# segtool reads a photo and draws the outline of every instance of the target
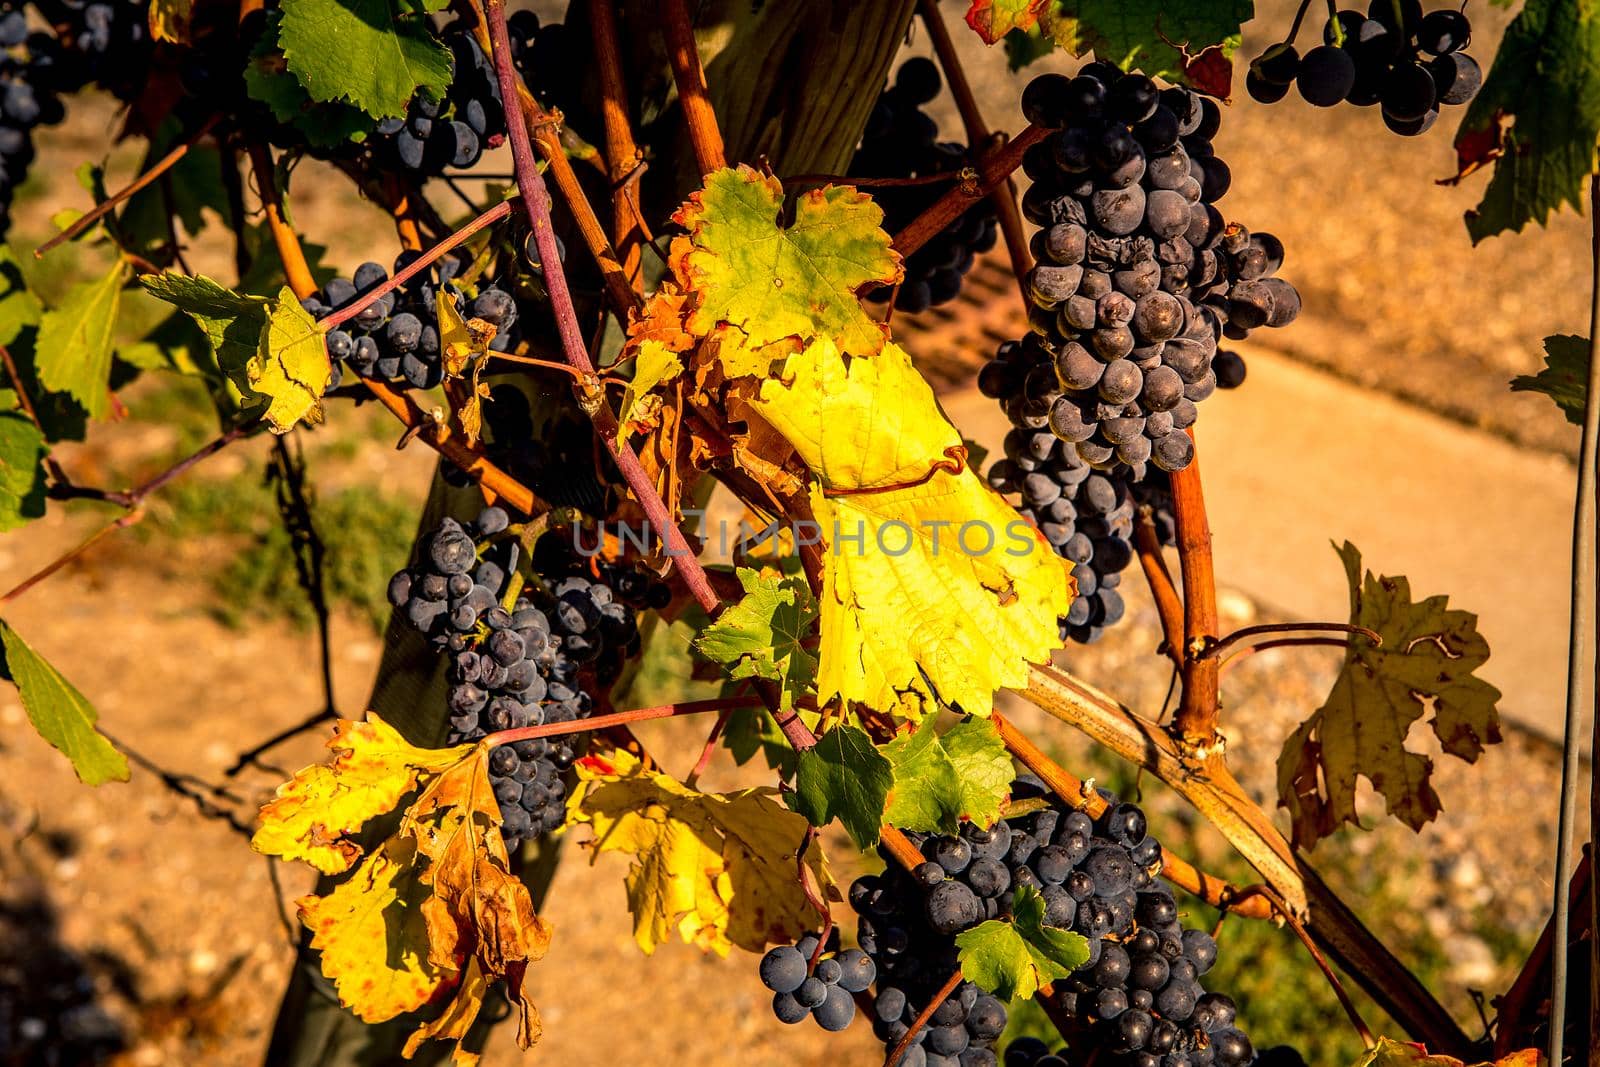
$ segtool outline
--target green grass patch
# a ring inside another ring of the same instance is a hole
[[[211,564],[206,578],[215,596],[214,615],[232,627],[256,624],[265,616],[284,618],[306,627],[316,616],[297,575],[293,546],[278,513],[274,492],[258,474],[223,480],[199,477],[177,482],[163,494],[165,506],[147,525],[147,538],[184,539],[195,537],[217,539],[217,551],[206,555]],[[326,549],[323,571],[328,603],[365,617],[379,633],[390,613],[385,592],[391,575],[406,563],[417,522],[415,505],[367,486],[352,486],[313,499],[313,524]]]

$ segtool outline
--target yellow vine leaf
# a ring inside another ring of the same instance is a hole
[[[494,983],[501,982],[520,1017],[519,1043],[528,1048],[540,1035],[539,1018],[525,985],[527,967],[544,956],[551,940],[551,927],[535,913],[528,891],[512,870],[500,831],[501,817],[488,780],[488,745],[478,744],[442,750],[416,749],[375,716],[366,723],[339,722],[331,746],[337,755],[330,765],[301,770],[262,811],[262,826],[252,843],[259,851],[346,871],[362,850],[344,837],[377,816],[400,811],[390,833],[343,881],[326,894],[305,896],[298,903],[302,921],[311,931],[324,970],[345,1005],[366,1022],[379,1022],[430,1004],[441,1007],[438,1015],[420,1023],[405,1045],[408,1058],[430,1037],[461,1041]],[[477,1057],[457,1046],[454,1062],[471,1065]]]
[[[780,180],[743,165],[714,171],[673,217],[688,233],[674,242],[670,259],[679,284],[699,297],[685,323],[690,333],[703,337],[721,322],[739,326],[755,349],[792,336],[801,346],[817,336],[830,338],[845,350],[865,356],[877,354],[887,340],[886,328],[866,315],[855,294],[868,284],[893,284],[903,276],[902,260],[881,228],[883,212],[869,197],[850,186],[824,186],[798,196],[791,226],[781,225],[784,192]]]
[[[268,400],[264,415],[273,433],[285,434],[301,421],[311,424],[321,423],[324,417],[321,398],[331,379],[332,367],[323,336],[312,316],[302,307],[290,288],[284,286],[268,311],[265,325],[261,332],[255,358],[250,361],[247,371],[251,389]]]
[[[275,798],[261,809],[261,823],[252,840],[252,847],[259,853],[308,862],[325,875],[345,872],[362,854],[361,846],[345,837],[375,816],[393,810],[402,797],[416,789],[421,772],[435,772],[462,758],[471,746],[442,750],[419,749],[406,742],[397,731],[375,716],[365,722],[340,720],[326,746],[336,754],[331,764],[306,767],[276,790]]]
[[[807,833],[807,820],[778,803],[774,789],[759,788],[727,793],[701,793],[662,773],[645,769],[629,753],[617,751],[584,759],[577,766],[579,780],[568,804],[568,825],[589,824],[595,853],[624,852],[634,857],[625,882],[635,924],[635,941],[647,955],[671,937],[675,928],[682,941],[725,956],[733,945],[757,953],[770,943],[791,940],[819,921],[798,880],[796,853]],[[814,842],[806,853],[805,863],[823,894],[836,896],[821,848]]]
[[[422,1007],[441,989],[450,974],[431,963],[428,930],[420,906],[427,894],[414,864],[415,846],[398,841],[392,850],[386,846],[373,853],[352,876],[323,897],[309,896],[299,902],[301,922],[312,932],[312,947],[320,951],[322,971],[333,983],[340,998],[361,1020],[373,1024]]]
[[[819,701],[840,697],[880,709],[926,706],[935,695],[971,714],[988,715],[995,690],[1027,683],[1029,663],[1045,662],[1060,643],[1057,618],[1066,613],[1073,595],[1070,575],[1042,537],[978,477],[962,459],[960,435],[943,415],[931,390],[902,349],[890,342],[874,360],[843,357],[831,342],[821,339],[786,362],[787,381],[767,380],[752,406],[790,442],[812,472],[811,503],[827,552],[820,604]]]
[[[677,378],[684,369],[682,357],[665,344],[655,339],[646,339],[636,350],[634,376],[625,389],[618,412],[618,420],[625,432],[641,432],[654,428],[660,421],[661,400],[650,394],[658,387]]]

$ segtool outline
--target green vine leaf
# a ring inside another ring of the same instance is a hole
[[[866,849],[876,844],[883,819],[886,799],[894,780],[889,759],[876,750],[867,734],[855,726],[837,726],[822,735],[815,747],[799,754],[795,791],[789,804],[814,826],[823,827],[837,817],[859,848]]]
[[[697,651],[726,669],[731,679],[760,678],[781,683],[784,711],[792,709],[795,698],[808,691],[815,683],[818,659],[802,645],[817,619],[817,607],[805,579],[739,567],[736,572],[745,594],[738,603],[730,606],[694,640]]]
[[[1590,343],[1588,338],[1569,335],[1554,335],[1544,339],[1545,367],[1535,375],[1521,375],[1511,381],[1511,390],[1539,392],[1549,396],[1571,424],[1582,425],[1586,401]]]
[[[0,532],[8,531],[44,515],[46,502],[42,462],[48,452],[43,436],[30,419],[18,411],[0,412]]]
[[[451,53],[433,36],[423,16],[400,14],[393,0],[284,0],[278,42],[288,68],[313,100],[321,102],[346,101],[375,118],[402,117],[413,95],[420,92],[432,99],[440,99],[451,82],[453,64]]]
[[[1242,24],[1254,16],[1253,0],[979,0],[975,0],[967,16],[968,23],[990,45],[1004,38],[1013,70],[1039,57],[1051,38],[1057,46],[1077,57],[1089,52],[1123,68],[1174,81],[1186,81],[1202,91],[1226,98],[1231,82],[1231,58],[1240,43]]]
[[[958,831],[963,818],[987,827],[996,820],[1014,777],[1013,763],[992,723],[985,719],[967,718],[941,736],[934,731],[930,719],[914,730],[903,732],[879,749],[893,765],[894,782],[884,820],[904,829],[952,834]]]
[[[1044,924],[1045,904],[1040,892],[1028,885],[1018,888],[1013,899],[1011,921],[988,920],[958,935],[955,939],[962,975],[980,988],[1005,1000],[1032,998],[1042,984],[1067,977],[1089,960],[1088,941],[1080,934]]]
[[[0,664],[0,674],[16,685],[26,713],[35,728],[46,741],[67,756],[80,780],[89,785],[99,785],[109,781],[126,781],[131,777],[126,759],[95,726],[98,716],[94,708],[54,667],[32,650],[8,624],[0,619],[0,641],[3,645],[4,657]]]
[[[1568,202],[1581,211],[1585,183],[1596,167],[1596,145],[1600,132],[1600,10],[1580,0],[1528,0],[1508,28],[1484,84],[1468,108],[1454,139],[1462,173],[1493,162],[1494,172],[1480,204],[1465,216],[1473,243],[1506,231],[1521,231],[1529,221],[1544,225],[1550,213]]]
[[[301,420],[314,424],[322,420],[321,397],[331,377],[331,363],[318,325],[286,286],[281,288],[276,300],[240,295],[203,276],[191,277],[170,273],[140,278],[149,293],[182,309],[205,331],[220,369],[241,393],[264,404],[264,416],[275,433],[285,433]]]
[[[58,307],[43,314],[36,351],[37,367],[41,385],[52,391],[68,393],[92,418],[103,418],[109,411],[109,386],[114,348],[113,338],[123,287],[130,271],[120,258],[103,277],[74,285]]]
[[[1413,602],[1408,579],[1363,573],[1359,551],[1347,542],[1339,550],[1351,589],[1351,622],[1379,633],[1382,645],[1352,634],[1343,667],[1325,703],[1286,741],[1278,762],[1280,805],[1290,810],[1295,844],[1308,848],[1346,822],[1358,823],[1355,807],[1357,778],[1364,775],[1387,801],[1388,811],[1416,831],[1439,814],[1441,803],[1431,784],[1432,760],[1405,748],[1408,730],[1425,713],[1445,752],[1470,763],[1476,761],[1486,745],[1501,741],[1497,708],[1500,691],[1474,674],[1489,658],[1488,644],[1477,631],[1475,614],[1447,609],[1444,595]]]

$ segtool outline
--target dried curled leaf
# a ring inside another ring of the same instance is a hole
[[[302,769],[265,808],[252,846],[265,854],[304,859],[331,874],[349,869],[362,851],[345,837],[373,818],[394,811],[410,793],[416,794],[391,834],[328,894],[301,898],[299,911],[342,1002],[367,1022],[378,1022],[449,998],[439,1015],[424,1023],[409,1037],[404,1053],[408,1058],[428,1038],[461,1039],[477,1016],[492,982],[501,981],[520,1016],[519,1040],[525,1049],[539,1037],[540,1020],[524,984],[527,966],[543,957],[551,939],[550,926],[536,914],[526,888],[512,871],[500,830],[500,812],[488,781],[488,745],[480,744],[444,750],[417,749],[376,717],[365,723],[340,722],[330,746],[337,754],[332,764]],[[471,1063],[475,1057],[457,1047],[456,1063]]]
[[[840,697],[880,709],[894,708],[904,693],[930,707],[934,694],[968,713],[987,716],[998,688],[1026,685],[1029,663],[1044,662],[1059,644],[1058,617],[1070,606],[1073,585],[1065,568],[1038,533],[960,459],[961,440],[903,350],[891,343],[874,360],[844,357],[825,339],[786,361],[788,381],[766,380],[754,408],[790,442],[812,472],[811,507],[827,552],[821,603],[818,700]]]
[[[584,759],[578,765],[579,781],[568,803],[568,825],[589,824],[594,834],[588,846],[598,853],[617,851],[632,854],[633,862],[626,877],[628,902],[635,921],[635,941],[647,955],[676,932],[684,942],[725,956],[733,945],[758,953],[769,943],[790,940],[816,924],[817,918],[799,882],[796,855],[809,829],[805,819],[777,802],[775,789],[760,788],[728,793],[701,793],[660,772],[646,770],[629,753],[619,751]],[[833,883],[819,845],[811,844],[804,861],[823,893],[831,895]]]
[[[1450,1056],[1429,1054],[1420,1046],[1407,1042],[1401,1042],[1385,1037],[1380,1037],[1375,1047],[1366,1052],[1354,1067],[1466,1067],[1463,1061]],[[1537,1050],[1525,1049],[1511,1054],[1493,1063],[1481,1063],[1476,1067],[1537,1067],[1541,1058]]]
[[[336,756],[330,764],[308,766],[278,788],[274,799],[261,808],[261,823],[252,840],[254,851],[288,860],[303,860],[325,874],[343,873],[363,854],[360,846],[346,837],[376,816],[393,810],[404,796],[416,790],[422,774],[437,772],[466,756],[471,746],[437,751],[410,746],[398,732],[375,716],[367,721],[338,720],[327,746]]]
[[[894,284],[903,274],[901,259],[880,227],[883,211],[868,197],[849,186],[825,186],[799,196],[791,226],[780,225],[784,199],[781,181],[745,166],[711,172],[702,191],[694,193],[673,218],[689,232],[674,242],[671,259],[679,283],[699,298],[685,322],[690,333],[703,337],[721,322],[737,326],[755,349],[793,336],[803,345],[814,337],[828,337],[842,349],[863,356],[875,355],[886,342],[886,330],[863,311],[855,293],[868,284]]]
[[[1351,622],[1379,633],[1381,647],[1361,636],[1351,636],[1343,668],[1325,702],[1286,742],[1278,762],[1280,805],[1290,810],[1295,843],[1308,848],[1346,822],[1358,823],[1355,805],[1357,776],[1366,776],[1387,801],[1389,812],[1417,831],[1442,809],[1431,783],[1432,760],[1404,747],[1411,725],[1425,714],[1445,752],[1474,763],[1486,745],[1501,741],[1497,708],[1500,691],[1474,674],[1490,656],[1486,640],[1476,631],[1476,615],[1446,608],[1447,598],[1439,595],[1413,604],[1408,580],[1362,572],[1360,552],[1348,542],[1339,549],[1351,588]]]

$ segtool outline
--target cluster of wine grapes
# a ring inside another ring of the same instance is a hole
[[[608,565],[597,579],[577,574],[577,554],[541,548],[554,534],[545,536],[535,550],[535,574],[544,587],[515,585],[520,545],[509,533],[509,517],[501,507],[487,507],[471,525],[448,518],[420,542],[418,562],[391,578],[388,600],[409,624],[449,654],[449,744],[468,742],[491,732],[585,718],[594,710],[587,684],[603,685],[614,679],[626,657],[637,653],[639,638],[634,608],[653,595],[649,582],[638,574]],[[503,815],[502,833],[509,848],[562,825],[567,785],[562,777],[579,752],[571,736],[523,740],[495,748],[489,760],[490,779]],[[550,569],[538,570],[539,562],[556,562]]]
[[[1173,892],[1158,879],[1162,853],[1139,807],[1114,801],[1098,820],[1059,804],[1033,776],[1023,776],[1012,789],[1014,798],[1049,797],[1051,806],[983,828],[969,824],[957,835],[908,834],[926,860],[910,872],[890,859],[886,872],[857,879],[848,896],[859,916],[858,941],[877,970],[873,1006],[875,1034],[888,1045],[900,1040],[958,965],[954,937],[984,920],[1008,916],[1016,890],[1026,885],[1043,897],[1046,924],[1076,931],[1088,941],[1089,961],[1054,988],[1059,1017],[1070,1019],[1077,1063],[1090,1053],[1105,1067],[1186,1067],[1193,1064],[1239,1067],[1252,1062],[1253,1046],[1235,1023],[1234,1003],[1224,995],[1206,992],[1198,980],[1215,962],[1216,944],[1206,932],[1182,928]],[[912,1067],[988,1067],[996,1062],[992,1046],[1006,1025],[1005,1005],[964,981],[934,1012],[904,1061]]]
[[[1135,507],[1126,470],[1094,471],[1074,449],[1046,430],[1015,426],[1004,439],[1005,458],[991,465],[987,473],[989,484],[999,492],[1020,494],[1019,514],[1033,522],[1053,548],[1072,563],[1077,595],[1067,614],[1060,619],[1061,639],[1088,643],[1122,618],[1125,606],[1118,590],[1123,571],[1134,557],[1132,538]],[[1043,345],[1036,335],[1002,345],[998,361],[1019,358],[1011,349]],[[994,377],[987,366],[978,383],[986,395],[996,396]]]
[[[1461,10],[1441,9],[1424,15],[1420,0],[1371,0],[1366,16],[1355,10],[1340,10],[1324,25],[1323,43],[1300,55],[1293,44],[1298,18],[1287,40],[1271,46],[1252,61],[1246,80],[1247,92],[1258,102],[1273,103],[1283,99],[1292,83],[1309,103],[1327,108],[1343,101],[1362,107],[1380,104],[1383,121],[1391,131],[1408,137],[1423,133],[1436,122],[1442,105],[1462,105],[1471,100],[1482,84],[1481,68],[1464,50],[1471,38],[1470,22]]]
[[[1064,1047],[1053,1053],[1045,1042],[1035,1037],[1025,1036],[1013,1040],[1006,1049],[1003,1067],[1077,1067],[1085,1061]],[[1293,1047],[1281,1045],[1259,1051],[1251,1062],[1251,1067],[1307,1067],[1305,1059]],[[1151,1066],[1164,1062],[1159,1056],[1145,1059]],[[1200,1061],[1191,1054],[1187,1062],[1192,1065]]]
[[[883,92],[874,108],[848,173],[856,177],[919,177],[956,172],[970,165],[970,150],[963,145],[938,141],[938,124],[920,108],[939,94],[942,82],[937,66],[930,59],[915,57],[902,64],[892,85]],[[895,308],[914,313],[955,298],[977,255],[995,246],[999,226],[992,205],[985,199],[977,203],[904,261],[905,277],[895,293]],[[885,215],[883,229],[892,234],[907,225],[946,191],[944,184],[869,188]],[[882,303],[893,291],[882,287],[866,294],[868,299]]]
[[[470,300],[453,279],[465,265],[461,259],[445,256],[326,335],[328,350],[335,361],[343,360],[359,376],[387,381],[402,381],[415,388],[431,388],[441,381],[443,372],[436,299],[440,286],[454,296],[464,317],[482,319],[497,327],[489,348],[504,352],[515,345],[518,307],[510,292],[491,284],[481,285]],[[389,274],[378,263],[368,262],[357,268],[352,279],[334,278],[313,296],[302,301],[303,308],[319,318],[349,305],[388,280]],[[395,261],[396,273],[409,265],[420,253],[405,251]]]
[[[759,972],[762,983],[774,993],[773,1010],[778,1019],[787,1024],[796,1024],[811,1015],[823,1030],[837,1032],[848,1026],[857,1013],[853,994],[864,993],[876,979],[876,968],[871,958],[859,948],[839,952],[838,929],[831,930],[825,952],[812,967],[812,960],[822,942],[817,934],[805,934],[796,944],[778,946],[768,951],[761,961]]]
[[[452,53],[454,66],[453,78],[442,100],[432,100],[419,93],[410,103],[406,116],[379,122],[371,143],[381,162],[426,176],[441,174],[448,168],[469,168],[475,165],[486,148],[499,145],[506,135],[502,97],[493,63],[475,38],[472,24],[459,20],[442,29],[439,37]],[[537,30],[537,20],[508,19],[514,49],[527,49],[529,42],[523,34]]]
[[[1180,87],[1160,90],[1150,78],[1095,61],[1074,78],[1051,73],[1032,80],[1022,97],[1028,121],[1060,131],[1029,150],[1022,163],[1033,183],[1023,200],[1024,215],[1042,228],[1031,241],[1038,263],[1026,280],[1032,326],[1041,341],[1010,349],[987,374],[990,394],[1001,397],[1015,425],[1050,429],[1096,470],[1128,467],[1138,479],[1148,463],[1167,471],[1182,470],[1192,460],[1193,446],[1184,429],[1195,421],[1197,407],[1220,383],[1214,364],[1220,338],[1242,339],[1253,327],[1286,325],[1299,313],[1299,295],[1289,282],[1273,276],[1284,256],[1277,238],[1226,222],[1213,205],[1228,189],[1231,172],[1210,146],[1221,120],[1216,103]],[[1242,368],[1228,360],[1230,377],[1242,377]]]

